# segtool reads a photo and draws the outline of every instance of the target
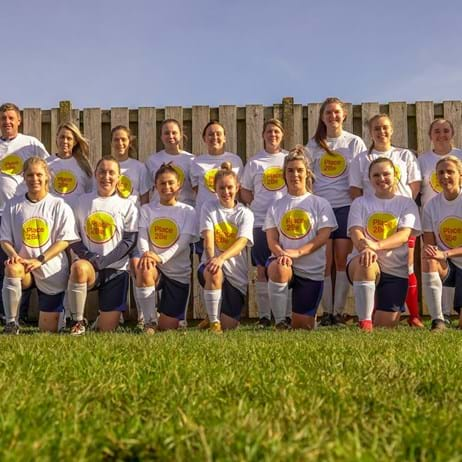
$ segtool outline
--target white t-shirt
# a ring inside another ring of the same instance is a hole
[[[72,207],[76,205],[78,200],[81,195],[92,191],[94,186],[93,177],[88,177],[79,165],[76,159],[73,157],[62,159],[56,155],[48,157],[47,161],[51,176],[50,185],[50,192],[54,195],[61,198]]]
[[[271,204],[265,219],[264,231],[276,227],[279,234],[279,243],[283,249],[298,249],[315,238],[319,230],[326,228],[338,229],[337,222],[332,208],[326,199],[317,196],[309,193],[299,196],[293,196],[289,194]],[[326,246],[324,245],[312,253],[293,260],[293,270],[296,275],[314,280],[323,280],[326,263]]]
[[[83,243],[90,251],[102,256],[106,256],[121,242],[124,232],[138,232],[138,210],[135,204],[131,200],[120,197],[117,193],[107,197],[99,196],[95,190],[94,192],[82,195],[74,211],[78,229]],[[126,270],[128,266],[128,255],[107,267],[120,270]]]
[[[36,258],[47,250],[58,241],[64,241],[75,242],[81,240],[78,236],[72,209],[61,199],[48,194],[39,202],[30,202],[25,195],[18,195],[7,201],[2,218],[0,233],[0,240],[10,242],[20,257],[27,258]],[[66,252],[62,252],[32,272],[36,286],[43,292],[47,294],[56,294],[64,291],[67,286],[69,274],[69,266]]]
[[[206,201],[218,198],[217,197],[214,188],[214,179],[217,172],[223,162],[231,162],[233,171],[237,173],[239,180],[243,170],[243,163],[239,156],[232,153],[226,152],[220,155],[203,154],[194,158],[192,162],[190,176],[192,187],[198,187],[196,198],[196,209],[199,213],[202,206]]]
[[[443,193],[440,193],[435,196],[424,206],[422,222],[424,232],[433,232],[438,246],[442,251],[459,247],[462,247],[462,191],[456,199],[449,201],[445,198]],[[462,256],[457,257],[451,257],[450,259],[457,267],[462,269]]]
[[[205,202],[201,210],[200,219],[200,232],[207,230],[214,232],[214,244],[215,256],[219,255],[226,250],[238,239],[242,237],[247,238],[249,247],[253,245],[253,215],[250,209],[239,203],[233,208],[229,209],[222,206],[216,197],[215,199]],[[247,291],[248,281],[248,254],[247,249],[243,249],[240,254],[225,261],[222,268],[224,274],[226,278],[235,288],[239,290],[245,295]],[[203,263],[207,262],[207,257],[204,251],[202,258]]]
[[[178,174],[180,182],[181,189],[178,200],[187,204],[194,206],[194,193],[192,189],[190,178],[191,164],[194,156],[186,151],[182,151],[176,155],[169,154],[164,150],[151,154],[146,161],[146,166],[149,172],[151,182],[154,183],[155,174],[162,164],[171,162]],[[158,203],[159,199],[157,191],[155,189],[152,200]]]
[[[421,172],[415,155],[407,149],[392,147],[389,151],[381,152],[374,150],[370,153],[367,151],[362,152],[354,158],[350,166],[349,181],[350,186],[363,189],[363,195],[374,195],[375,193],[369,181],[369,167],[372,161],[380,157],[388,158],[393,162],[398,180],[398,185],[397,194],[412,198],[412,192],[409,184],[421,181]]]
[[[328,153],[316,143],[314,139],[310,140],[307,146],[307,156],[311,162],[313,171],[315,175],[315,181],[313,185],[313,193],[328,200],[333,208],[337,208],[347,206],[351,204],[349,192],[349,181],[348,177],[350,164],[355,156],[367,149],[366,146],[361,138],[344,130],[338,138],[327,138],[326,141],[333,154]]]
[[[438,161],[445,157],[437,154],[436,154],[431,150],[418,155],[418,160],[423,180],[422,179],[421,196],[421,202],[422,206],[426,205],[428,201],[442,191],[441,186],[438,181],[435,168]],[[462,149],[453,148],[451,152],[446,155],[450,155],[455,156],[462,160]]]
[[[141,254],[147,251],[152,251],[162,258],[162,263],[158,264],[160,271],[168,277],[185,284],[189,284],[191,274],[190,243],[198,240],[198,223],[196,211],[189,205],[179,202],[171,206],[166,206],[159,203],[152,202],[141,207],[140,213],[138,243],[138,247]]]
[[[348,235],[350,235],[350,229],[356,226],[361,227],[366,237],[377,242],[388,238],[402,228],[412,228],[411,235],[416,236],[421,234],[421,225],[417,206],[413,200],[405,196],[397,195],[390,199],[381,199],[372,194],[371,196],[362,196],[353,201],[350,210],[348,222]],[[378,260],[382,271],[388,274],[408,279],[408,246],[406,242],[401,247],[391,250],[383,250],[377,251]],[[359,254],[355,248],[348,258],[350,259]]]
[[[275,154],[270,154],[263,150],[253,156],[245,166],[241,184],[242,188],[253,192],[253,200],[250,206],[255,218],[254,226],[259,228],[263,226],[267,210],[271,203],[287,194],[287,190],[284,179],[283,170],[283,165],[287,152],[283,151]]]
[[[117,190],[121,197],[130,199],[135,205],[139,205],[139,196],[148,192],[152,188],[152,183],[149,178],[149,173],[144,163],[132,158],[127,159],[119,162],[121,170],[121,174]]]
[[[26,160],[31,157],[36,156],[46,159],[49,155],[42,143],[34,137],[22,134],[18,134],[14,139],[8,140],[0,138],[0,216],[1,216],[6,200],[12,198],[16,193],[21,194],[27,192],[25,187],[18,190],[18,186],[23,183],[23,165]]]

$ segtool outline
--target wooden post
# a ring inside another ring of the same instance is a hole
[[[90,146],[90,162],[94,168],[97,162],[102,156],[102,141],[101,118],[101,108],[90,108],[88,109],[84,109],[83,113],[84,125],[84,131],[85,137],[89,140]]]
[[[371,102],[373,103],[363,103],[361,106],[362,131],[362,138],[368,148],[371,145],[372,139],[369,132],[368,122],[371,117],[380,113],[379,103]]]
[[[227,152],[237,153],[237,111],[236,106],[230,105],[223,105],[219,107],[219,120],[221,124],[225,127],[226,141],[225,147]],[[244,161],[245,164],[245,158]]]
[[[282,107],[284,130],[284,138],[283,142],[284,148],[288,150],[292,149],[295,145],[295,141],[294,130],[295,126],[294,119],[294,98],[290,97],[285,97],[282,101]]]
[[[417,142],[417,151],[419,154],[430,149],[431,147],[431,142],[428,133],[428,129],[431,123],[434,119],[434,106],[433,102],[427,101],[416,102],[416,120]]]
[[[156,130],[156,108],[152,107],[140,107],[138,110],[138,159],[144,162],[149,156],[151,154],[156,152],[156,141],[157,137]]]
[[[70,100],[59,101],[59,123],[70,122],[74,121],[73,120],[72,104]]]
[[[455,129],[454,143],[457,148],[462,147],[462,101],[443,101],[443,108],[444,118],[452,122]]]
[[[407,112],[407,102],[389,102],[389,115],[393,125],[393,129],[392,144],[395,146],[404,147],[408,148],[408,135]]]
[[[23,110],[23,114],[22,121],[24,134],[30,135],[35,137],[40,140],[42,132],[41,125],[41,109],[35,108],[27,108]]]
[[[319,114],[320,109],[321,105],[320,103],[311,103],[307,105],[308,111],[307,125],[308,137],[307,144],[314,135],[318,124]]]

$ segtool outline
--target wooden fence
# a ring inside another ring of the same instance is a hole
[[[143,161],[152,153],[162,149],[159,134],[160,122],[166,118],[175,118],[182,124],[185,137],[183,144],[184,149],[197,155],[206,151],[201,135],[203,128],[209,120],[217,119],[225,126],[227,139],[226,147],[228,151],[237,153],[244,161],[263,148],[262,133],[264,120],[275,117],[281,120],[285,126],[284,148],[289,149],[298,143],[305,144],[314,134],[317,125],[320,103],[295,104],[293,98],[287,97],[280,103],[272,106],[248,105],[241,107],[226,105],[217,107],[197,106],[186,108],[179,106],[171,106],[163,108],[145,107],[134,109],[123,107],[115,107],[108,110],[98,108],[74,109],[70,101],[61,101],[58,108],[45,110],[33,108],[25,108],[22,112],[23,132],[37,137],[42,140],[49,152],[55,152],[56,131],[60,122],[71,120],[77,124],[90,142],[92,164],[104,154],[110,153],[110,132],[112,127],[121,124],[129,126],[137,140],[138,150],[138,158]],[[455,145],[462,146],[462,101],[446,101],[442,103],[436,103],[429,101],[422,101],[411,104],[404,102],[391,102],[384,104],[372,102],[357,105],[347,104],[348,116],[344,125],[345,129],[362,137],[367,145],[371,144],[367,124],[368,119],[379,112],[389,114],[394,126],[393,145],[411,148],[419,153],[431,148],[427,129],[435,117],[443,117],[453,122],[456,130]],[[199,300],[196,280],[194,286],[194,301],[191,314],[193,318],[202,317],[203,309]],[[252,271],[249,276],[251,281],[248,308],[248,315],[252,317],[256,316],[253,285],[254,275]]]

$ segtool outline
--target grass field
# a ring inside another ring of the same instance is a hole
[[[461,333],[454,330],[435,334],[403,328],[365,334],[353,327],[345,329],[320,329],[314,332],[261,332],[245,327],[221,336],[195,330],[160,334],[150,337],[126,333],[108,335],[90,334],[81,338],[37,334],[0,338],[1,369],[0,460],[253,460],[359,460],[364,461],[383,460],[462,461],[462,362]]]

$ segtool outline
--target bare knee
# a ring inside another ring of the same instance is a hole
[[[16,278],[20,278],[22,279],[25,275],[24,267],[22,264],[18,263],[11,263],[6,265],[5,266],[5,274],[7,277]]]
[[[291,267],[280,264],[276,261],[273,261],[270,265],[268,269],[268,273],[269,279],[273,282],[281,283],[288,282],[292,276],[292,271]]]
[[[92,278],[92,273],[93,273],[91,265],[88,261],[84,260],[78,260],[72,264],[70,272],[70,278],[73,282],[82,283],[89,282]]]

